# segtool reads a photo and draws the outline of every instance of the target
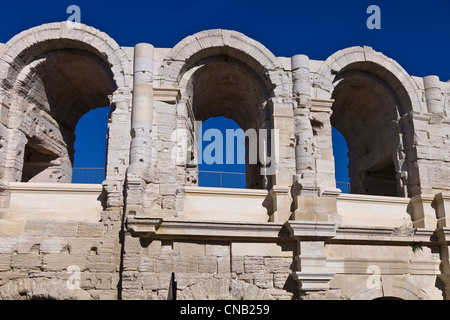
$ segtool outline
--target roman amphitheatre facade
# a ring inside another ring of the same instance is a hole
[[[238,32],[227,30],[206,30],[187,37],[171,48],[157,48],[144,42],[132,47],[121,47],[112,37],[90,26],[63,22],[41,25],[20,33],[0,47],[0,299],[167,299],[173,274],[177,282],[177,299],[450,299],[450,272],[447,233],[450,210],[450,84],[432,75],[422,78],[410,75],[397,62],[369,47],[345,47],[322,62],[300,54],[289,57],[276,57],[266,46]],[[260,154],[272,157],[270,173],[263,158],[246,166],[246,189],[199,187],[195,123],[220,116],[232,119],[243,129],[265,129],[276,133]],[[102,184],[71,184],[74,153],[75,127],[79,119],[90,110],[110,105],[107,142],[106,177]],[[341,131],[348,144],[350,193],[343,193],[336,185],[331,126]]]

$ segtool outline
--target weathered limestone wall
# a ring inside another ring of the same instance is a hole
[[[123,299],[167,299],[168,290],[172,273],[174,271],[178,290],[178,299],[184,299],[292,299],[296,287],[294,281],[289,278],[291,271],[293,244],[241,242],[237,241],[204,241],[156,240],[140,241],[136,238],[127,237],[125,244],[125,253],[123,277]]]
[[[25,299],[118,299],[118,291],[120,256],[121,248],[117,234],[105,232],[103,223],[89,223],[72,221],[36,220],[16,221],[2,219],[0,223],[0,299],[10,300]],[[75,282],[75,271],[79,271],[80,282]],[[79,285],[79,289],[72,289],[71,285]]]
[[[449,247],[450,178],[450,86],[435,77],[412,77],[397,63],[369,47],[354,47],[338,51],[325,61],[310,60],[307,56],[276,57],[261,44],[238,32],[226,30],[204,30],[165,50],[143,42],[132,48],[122,48],[105,34],[85,25],[70,31],[64,23],[44,25],[18,35],[0,47],[0,299],[166,299],[172,273],[176,274],[179,299],[369,299],[394,297],[405,299],[450,299]],[[276,136],[267,142],[267,153],[272,156],[272,174],[262,161],[248,166],[247,181],[253,190],[198,188],[198,165],[186,156],[199,157],[194,142],[194,121],[222,115],[232,118],[244,129],[276,129]],[[101,188],[45,185],[50,182],[70,182],[73,158],[74,127],[79,118],[92,108],[110,105],[106,177]],[[331,126],[338,128],[349,143],[351,191],[360,195],[342,195],[336,187]],[[71,289],[73,268],[80,271],[79,289]],[[30,183],[13,183],[24,179]]]
[[[434,194],[448,191],[450,187],[449,183],[450,165],[449,161],[450,151],[449,143],[450,131],[450,127],[448,105],[448,83],[439,80],[438,76],[429,76],[422,79],[417,79],[418,84],[424,92],[424,99],[427,104],[428,112],[414,116],[415,138],[415,142],[417,146],[418,160],[422,189],[424,194]]]

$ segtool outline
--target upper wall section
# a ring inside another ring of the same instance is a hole
[[[225,56],[232,58],[244,63],[264,80],[269,90],[274,90],[274,95],[278,96],[289,95],[289,88],[286,84],[286,79],[280,76],[283,71],[283,67],[279,60],[265,47],[260,43],[238,32],[227,30],[215,29],[200,32],[185,38],[169,51],[163,62],[159,71],[159,75],[155,77],[155,83],[163,87],[169,87],[178,86],[183,75],[186,72],[197,64],[202,64],[202,60],[212,57]]]
[[[112,106],[109,137],[129,146],[129,134],[112,130],[121,123],[125,125],[129,123],[132,78],[131,61],[119,45],[105,33],[86,25],[63,22],[41,25],[24,31],[14,37],[0,48],[0,93],[1,111],[0,122],[11,131],[2,137],[9,146],[0,166],[6,169],[2,178],[8,181],[20,181],[24,179],[22,173],[25,163],[22,155],[31,149],[36,154],[43,154],[50,160],[48,174],[42,175],[41,182],[70,182],[74,153],[75,127],[80,117],[94,108]],[[108,163],[114,170],[117,179],[124,180],[124,174],[128,160],[128,148],[116,154],[122,164],[121,168],[115,163]],[[50,171],[59,173],[53,175]]]

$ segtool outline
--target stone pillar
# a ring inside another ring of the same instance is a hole
[[[334,173],[334,159],[332,146],[331,127],[330,117],[332,113],[331,108],[333,100],[315,99],[311,99],[310,125],[313,133],[314,161],[315,174],[314,187],[311,183],[310,188],[302,186],[302,182],[307,186],[303,180],[299,179],[296,185],[300,185],[297,192],[294,188],[294,198],[295,210],[293,216],[293,220],[320,221],[332,221],[339,222],[340,219],[337,212],[336,198],[340,195],[340,190],[336,189],[336,185]]]
[[[421,194],[416,196],[412,197],[410,202],[412,207],[412,211],[411,218],[413,223],[413,227],[418,228],[434,229],[437,226],[436,211],[433,207],[434,196],[430,194]]]
[[[296,178],[296,183],[298,183],[301,193],[317,194],[316,178],[315,151],[313,131],[310,119],[311,98],[310,93],[310,81],[309,60],[307,56],[303,55],[296,55],[291,58],[293,82],[294,112],[295,144]]]
[[[134,215],[142,214],[143,193],[146,185],[149,181],[151,159],[152,141],[151,137],[153,116],[153,103],[154,99],[153,80],[154,48],[151,44],[141,43],[135,46],[134,55],[134,79],[132,105],[131,126],[131,134],[130,163],[127,172],[127,214]]]
[[[413,222],[413,227],[418,228],[435,229],[437,225],[436,212],[432,205],[434,199],[433,195],[424,194],[420,194],[411,198],[412,214],[411,218]]]
[[[7,148],[4,161],[5,167],[5,174],[3,177],[3,182],[20,182],[22,174],[24,161],[24,157],[25,147],[28,142],[26,135],[19,129],[11,129],[8,136],[7,143]]]
[[[284,102],[282,98],[273,98],[268,101],[272,110],[272,126],[273,130],[267,132],[266,149],[270,149],[270,162],[265,163],[262,168],[258,169],[261,174],[268,178],[267,180],[270,191],[268,196],[272,205],[269,209],[270,221],[275,222],[285,222],[290,218],[292,201],[291,190],[293,181],[294,157],[291,141],[291,137],[293,129],[292,116],[292,104]],[[259,142],[261,148],[262,146],[261,139],[262,135],[260,130],[259,135]],[[265,155],[269,155],[266,151]]]
[[[437,113],[441,114],[445,110],[442,101],[442,94],[439,77],[433,75],[429,76],[423,78],[425,93],[425,98],[427,106],[428,113]]]
[[[434,200],[435,200],[435,204],[437,221],[437,227],[440,228],[449,228],[450,226],[450,193],[438,193],[440,194],[436,194]]]
[[[291,274],[299,284],[300,290],[304,293],[311,291],[325,291],[329,289],[329,283],[335,274],[327,269],[326,263],[327,257],[325,253],[325,240],[335,237],[338,227],[337,223],[318,222],[306,221],[290,221],[286,223],[286,227],[289,232],[290,236],[297,240],[297,252],[294,258],[296,264],[295,271]]]
[[[153,83],[153,62],[154,48],[151,44],[142,43],[135,45],[134,68],[134,79],[131,122],[132,137],[130,155],[130,165],[138,163],[145,164],[150,164],[151,154],[151,136],[153,116],[153,102],[154,98]]]

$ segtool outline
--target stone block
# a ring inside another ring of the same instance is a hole
[[[141,259],[140,255],[132,254],[128,254],[124,256],[123,261],[123,266],[124,270],[129,271],[136,271],[140,269]]]
[[[112,255],[90,255],[87,259],[87,264],[86,266],[89,271],[94,272],[112,272],[119,268],[116,259],[116,257]]]
[[[291,258],[266,258],[264,259],[264,263],[268,268],[269,272],[274,273],[285,273],[291,271],[291,267],[293,263],[293,259]]]
[[[155,270],[155,258],[148,257],[144,256],[142,256],[141,259],[139,269],[142,272],[154,272]]]
[[[127,254],[140,254],[142,251],[142,246],[140,242],[140,239],[136,237],[132,237],[129,235],[128,234],[125,238],[124,245],[124,253]]]
[[[227,274],[231,273],[231,268],[230,257],[218,257],[217,260],[217,272],[220,274]]]
[[[24,228],[24,233],[28,236],[40,236],[63,237],[76,237],[78,225],[78,223],[74,221],[58,221],[50,220],[52,221],[42,220],[26,220]]]
[[[48,239],[44,239],[41,243],[40,248],[40,252],[43,254],[53,254],[64,253],[69,251],[68,241],[66,239],[60,238],[52,238]]]
[[[218,263],[216,258],[212,258],[206,257],[208,258],[199,258],[198,261],[198,272],[201,273],[208,273],[213,274],[217,272]]]
[[[143,289],[148,291],[151,290],[156,290],[160,289],[158,278],[157,274],[153,273],[143,273],[141,279],[142,283],[142,287]]]
[[[112,280],[113,277],[112,274],[108,273],[96,273],[95,276],[95,288],[98,289],[105,290],[109,290],[114,289],[114,286]]]
[[[38,255],[28,254],[16,254],[11,256],[11,265],[12,269],[24,269],[28,271],[33,271],[40,270],[41,268],[42,261],[42,257]]]
[[[275,243],[263,243],[241,242],[243,243],[237,242],[233,242],[231,251],[233,256],[262,256],[285,257],[292,257],[293,255],[292,251],[291,251],[289,246],[285,246],[281,244]]]
[[[11,268],[11,259],[12,255],[8,254],[0,254],[0,272],[2,272],[9,271]],[[1,281],[0,284],[1,286]],[[1,275],[0,277],[1,279]]]
[[[78,223],[77,236],[79,238],[102,238],[104,235],[104,227],[102,223],[92,223],[80,222]]]
[[[155,266],[155,273],[164,272],[175,272],[177,273],[182,272],[186,273],[190,272],[194,273],[198,272],[198,262],[199,258],[194,256],[160,256],[160,258],[156,259]]]
[[[245,273],[256,273],[263,272],[264,261],[262,257],[245,257],[244,260],[244,269]]]
[[[230,244],[225,242],[225,243],[206,244],[206,256],[208,256],[225,257],[230,255]]]
[[[231,268],[232,272],[237,273],[235,274],[240,274],[244,273],[244,257],[237,256],[233,256],[231,260]]]
[[[273,287],[273,275],[271,274],[255,274],[254,277],[254,284],[260,288],[265,289]]]
[[[11,238],[5,237],[7,238],[0,238],[0,254],[10,254],[17,250],[17,238]]]
[[[19,236],[23,234],[24,225],[24,221],[14,221],[10,220],[0,219],[0,237],[15,237]]]
[[[178,242],[179,249],[179,253],[182,255],[188,255],[192,256],[205,257],[205,244],[201,243]]]
[[[68,267],[74,265],[80,268],[81,271],[85,270],[87,262],[87,258],[86,255],[72,254],[50,254],[43,256],[43,260],[42,267],[44,271],[58,271],[67,270]]]

